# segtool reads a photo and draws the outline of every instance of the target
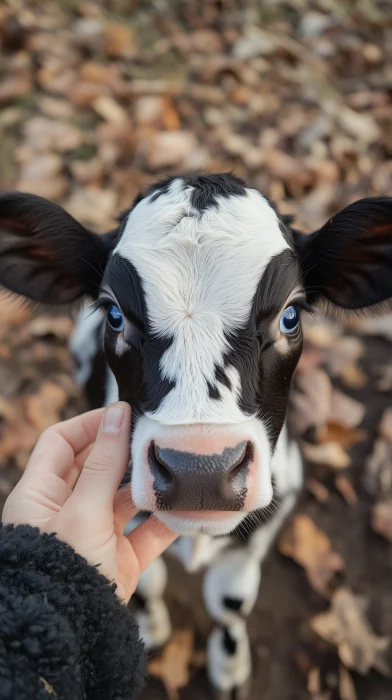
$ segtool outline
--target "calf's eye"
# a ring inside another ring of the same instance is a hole
[[[280,331],[286,334],[293,334],[298,327],[300,319],[300,313],[297,307],[291,306],[285,309],[281,316],[280,321]]]
[[[123,315],[118,306],[113,304],[108,307],[107,313],[107,320],[110,327],[113,331],[117,332],[121,332],[124,328],[124,320]]]

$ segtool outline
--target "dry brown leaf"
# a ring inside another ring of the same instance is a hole
[[[126,124],[129,119],[126,110],[122,107],[109,95],[101,95],[93,101],[92,105],[96,113],[106,121],[115,125],[121,125]]]
[[[312,700],[331,700],[331,691],[328,689],[322,689],[321,673],[319,668],[313,667],[309,672],[308,677],[307,688],[310,694]]]
[[[72,320],[66,316],[51,316],[41,315],[31,321],[28,327],[29,331],[33,337],[41,338],[49,335],[53,335],[62,340],[67,340],[72,332],[73,326]]]
[[[340,335],[341,331],[337,325],[330,322],[316,322],[309,319],[304,327],[304,337],[307,342],[319,349],[327,349],[331,348],[339,335]]]
[[[380,492],[387,493],[392,489],[392,445],[389,440],[382,438],[378,438],[374,443],[372,453],[366,463],[366,470],[364,480],[367,490],[374,495]]]
[[[195,136],[191,132],[183,131],[167,131],[153,134],[144,145],[144,153],[147,166],[153,170],[157,170],[168,167],[182,167],[188,163],[193,153],[197,153],[200,149]]]
[[[30,453],[38,437],[37,431],[29,422],[26,417],[26,402],[25,397],[18,397],[7,403],[3,398],[0,403],[0,414],[4,421],[1,432],[0,445],[0,465],[5,466],[7,459],[11,458],[15,460],[19,468],[23,469],[26,465]]]
[[[388,440],[392,442],[392,408],[387,408],[384,412],[382,416],[381,421],[379,425],[379,431],[382,437],[384,437]]]
[[[189,676],[189,667],[191,662],[194,644],[193,632],[189,629],[174,631],[170,640],[158,657],[151,660],[148,665],[148,670],[151,675],[160,679],[164,685],[170,700],[179,700],[179,690],[188,684]]]
[[[333,469],[338,470],[347,468],[350,464],[350,458],[341,445],[337,442],[326,442],[318,444],[313,444],[302,441],[301,445],[304,456],[311,462],[316,465],[324,466]]]
[[[38,393],[26,397],[26,414],[30,422],[38,431],[42,431],[62,419],[60,413],[64,407],[68,399],[68,394],[63,388],[48,379],[41,385]]]
[[[31,311],[27,305],[23,300],[12,297],[8,294],[0,293],[0,327],[10,328],[19,326],[27,320],[31,315]]]
[[[320,594],[328,597],[330,592],[328,586],[335,574],[342,571],[344,567],[343,559],[339,553],[332,551],[330,541],[326,534],[319,530],[313,521],[307,515],[297,515],[284,531],[279,540],[279,550],[284,554],[292,558],[304,568],[310,584]]]
[[[337,647],[340,659],[346,667],[364,675],[374,668],[384,675],[392,676],[392,669],[387,659],[386,653],[391,642],[391,638],[378,636],[373,631],[364,614],[365,602],[363,598],[356,596],[348,588],[340,588],[333,594],[330,611],[318,615],[311,620],[311,629],[324,640]]]
[[[376,532],[392,542],[392,499],[376,503],[372,509],[371,520],[372,529]]]
[[[349,363],[342,368],[340,372],[340,376],[345,385],[350,388],[355,389],[360,389],[364,387],[367,383],[368,379],[366,375],[357,365],[353,363]]]
[[[392,391],[392,365],[385,365],[380,367],[378,373],[379,378],[376,385],[378,390],[384,392]]]
[[[309,372],[298,374],[295,388],[292,398],[290,417],[290,421],[295,435],[303,435],[309,428],[316,427],[322,427],[326,422],[330,413],[330,405],[332,393],[332,386],[329,378],[323,370],[317,368]]]
[[[25,123],[24,131],[27,144],[35,151],[45,151],[62,152],[71,151],[79,147],[83,141],[83,132],[72,124],[62,121],[53,120],[42,116],[35,116]]]
[[[357,700],[357,695],[354,684],[353,680],[345,666],[341,664],[339,671],[339,688],[340,700]]]
[[[335,487],[341,494],[349,506],[358,503],[358,497],[353,485],[346,476],[341,474],[335,477]]]
[[[52,696],[57,697],[57,693],[55,691],[53,687],[44,677],[40,676],[39,679],[43,685],[45,692]]]
[[[355,400],[339,391],[334,389],[332,393],[330,408],[329,420],[334,423],[339,424],[347,428],[356,428],[362,421],[365,414],[366,408],[363,404]]]
[[[351,336],[343,336],[336,339],[334,343],[326,353],[326,363],[329,370],[333,376],[341,376],[341,373],[347,365],[355,364],[364,355],[364,345],[359,339]]]
[[[373,318],[369,317],[361,319],[355,319],[351,321],[351,326],[364,335],[371,335],[384,337],[388,340],[392,340],[392,314],[384,314],[376,316]]]
[[[329,422],[324,429],[321,429],[318,434],[318,438],[321,443],[329,443],[327,442],[338,443],[343,448],[348,449],[355,444],[364,440],[367,434],[366,431],[352,428],[347,428],[337,423]]]
[[[312,478],[308,478],[306,482],[307,488],[312,495],[321,503],[326,503],[329,499],[330,495],[329,491],[326,486],[316,479]]]
[[[105,27],[104,36],[104,49],[107,56],[113,58],[125,57],[129,56],[134,48],[132,32],[130,27],[119,23],[111,23]]]

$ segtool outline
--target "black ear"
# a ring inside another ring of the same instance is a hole
[[[116,231],[102,236],[89,232],[59,206],[35,195],[20,193],[2,193],[0,197],[0,284],[12,292],[42,303],[58,305],[71,303],[85,295],[96,296],[110,251],[114,245]]]
[[[392,197],[374,197],[362,199],[350,205],[333,217],[319,230],[308,236],[294,231],[294,238],[300,258],[304,281],[309,300],[313,302],[321,298],[345,309],[359,309],[381,303],[392,297]]]

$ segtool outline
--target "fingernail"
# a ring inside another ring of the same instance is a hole
[[[112,433],[118,432],[121,426],[124,414],[124,408],[122,404],[114,404],[107,407],[105,411],[103,423],[103,432]]]

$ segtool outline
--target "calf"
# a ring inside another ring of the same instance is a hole
[[[302,349],[301,312],[322,301],[346,310],[376,307],[392,297],[392,197],[365,198],[344,209],[310,236],[293,229],[264,196],[230,174],[176,177],[156,184],[120,218],[118,227],[101,237],[85,229],[58,206],[36,196],[17,193],[0,195],[0,283],[12,292],[43,304],[69,305],[87,296],[94,300],[95,315],[83,308],[71,345],[79,364],[78,379],[87,384],[102,342],[108,366],[106,403],[119,398],[133,405],[130,482],[133,500],[141,511],[150,513],[182,536],[173,548],[189,570],[207,567],[204,583],[205,603],[216,625],[208,641],[208,670],[211,681],[223,697],[241,697],[250,675],[250,653],[245,620],[255,603],[260,579],[260,565],[281,523],[292,508],[303,480],[298,446],[288,438],[284,424],[291,379]],[[141,631],[149,648],[161,646],[170,636],[170,621],[162,597],[166,581],[165,563],[160,558],[142,575],[135,599]]]

